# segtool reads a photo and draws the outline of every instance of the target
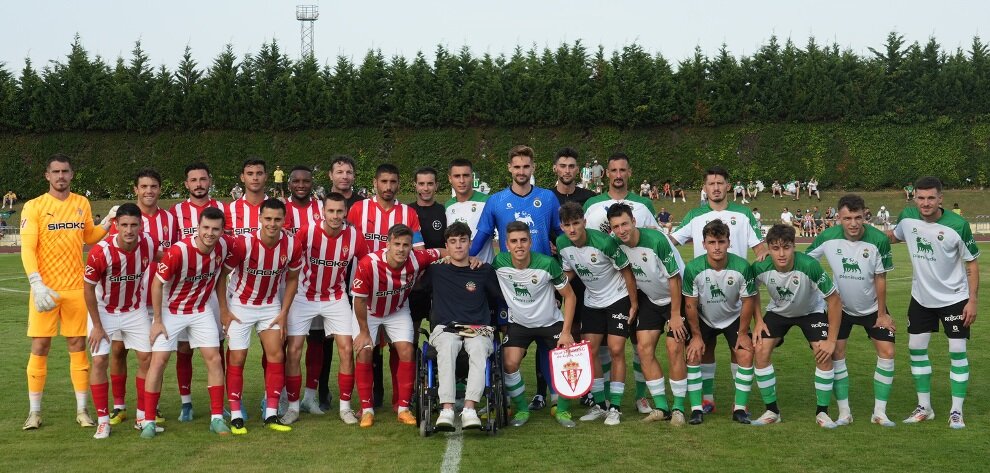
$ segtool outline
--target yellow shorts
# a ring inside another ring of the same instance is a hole
[[[57,335],[57,326],[61,326],[61,335],[65,337],[87,336],[87,323],[88,313],[85,302],[82,289],[57,291],[60,296],[56,301],[56,308],[46,312],[38,312],[35,306],[33,294],[29,298],[28,305],[29,311],[27,337],[53,337]]]

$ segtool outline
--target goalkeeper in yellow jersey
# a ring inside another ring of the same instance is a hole
[[[57,153],[47,160],[45,177],[49,184],[48,193],[27,202],[22,211],[21,230],[22,262],[31,287],[29,299],[27,336],[32,338],[31,352],[27,367],[27,377],[30,405],[30,411],[23,430],[37,429],[41,424],[41,401],[47,374],[47,356],[58,326],[66,339],[70,360],[70,375],[77,402],[77,423],[86,428],[96,425],[86,411],[89,363],[86,352],[87,312],[83,294],[83,244],[96,244],[106,235],[116,210],[112,209],[98,227],[94,225],[89,201],[85,197],[69,192],[73,173],[69,157]]]

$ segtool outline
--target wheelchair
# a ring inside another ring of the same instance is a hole
[[[438,392],[439,378],[436,349],[429,344],[430,333],[420,328],[420,332],[425,338],[416,351],[416,377],[411,409],[415,415],[419,426],[419,435],[423,437],[431,436],[437,431],[434,421],[441,408]],[[490,435],[494,435],[508,424],[508,408],[503,377],[501,341],[497,333],[493,338],[494,351],[486,360],[485,387],[477,407],[482,423],[482,430]],[[455,377],[458,383],[465,382],[468,372],[468,354],[461,349],[456,361]],[[458,399],[462,399],[463,393],[458,389]]]

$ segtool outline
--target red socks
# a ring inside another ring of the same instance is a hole
[[[222,416],[223,412],[223,408],[224,386],[208,386],[208,390],[210,399],[211,415],[214,416]]]
[[[155,392],[145,391],[145,397],[146,419],[151,421],[155,420],[155,417],[157,410],[161,393],[159,392]]]
[[[348,374],[338,373],[339,399],[342,401],[350,401],[355,381],[355,377],[354,374]]]
[[[114,406],[126,404],[126,375],[110,375],[113,397]]]
[[[91,390],[93,401],[96,411],[98,417],[109,416],[108,400],[109,394],[109,384],[105,382],[100,384],[91,384],[90,388]]]
[[[393,388],[393,397],[398,391],[398,406],[408,408],[412,397],[413,387],[413,382],[415,374],[415,362],[398,361],[397,388]]]
[[[399,394],[396,386],[402,385],[398,376],[399,364],[400,363],[398,354],[394,347],[390,345],[389,348],[389,363],[391,378],[393,384],[392,395],[392,403],[393,408],[398,405],[399,399]]]
[[[299,401],[300,397],[300,392],[302,384],[302,380],[301,376],[285,376],[285,385],[287,392],[287,397],[290,402],[294,402]]]
[[[136,409],[139,411],[144,411],[146,391],[145,393],[145,378],[136,377],[135,382],[136,391],[137,395],[136,398]],[[157,414],[154,411],[152,414],[153,415]]]
[[[266,407],[272,409],[277,409],[282,388],[285,384],[284,367],[284,363],[277,363],[269,362],[265,374],[266,400]]]
[[[191,384],[193,372],[192,363],[192,353],[187,353],[177,352],[176,372],[178,385],[180,395],[191,395]]]
[[[373,383],[372,364],[357,362],[355,376],[359,396],[362,409],[371,409],[374,407],[373,402]]]
[[[305,356],[306,370],[306,387],[314,390],[318,389],[318,383],[320,374],[322,370],[323,354],[323,344],[319,343],[307,342],[307,347]]]
[[[230,365],[226,372],[226,382],[227,394],[230,405],[231,412],[241,410],[241,400],[243,392],[243,366],[236,366]],[[212,402],[212,386],[211,389],[211,404]]]

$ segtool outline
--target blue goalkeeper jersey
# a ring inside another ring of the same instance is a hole
[[[547,189],[532,186],[531,191],[526,195],[522,196],[513,192],[510,187],[491,195],[485,205],[480,218],[470,251],[470,255],[475,256],[480,252],[496,231],[503,236],[499,241],[500,251],[506,251],[504,240],[506,226],[512,221],[520,221],[529,224],[532,242],[531,251],[551,256],[551,240],[560,233],[559,210],[560,205],[554,193]]]

